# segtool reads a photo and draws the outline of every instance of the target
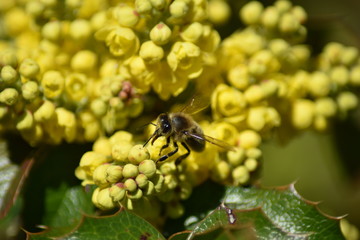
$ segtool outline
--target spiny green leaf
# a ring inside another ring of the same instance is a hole
[[[38,234],[34,234],[28,233],[28,239],[47,239],[59,237],[62,239],[86,239],[90,240],[95,239],[117,239],[142,240],[165,239],[152,225],[140,217],[124,209],[111,216],[99,217],[83,216],[83,217],[79,225],[75,227],[72,231],[56,236],[51,234],[51,231]],[[55,231],[56,234],[60,233]]]
[[[255,187],[246,188],[242,187],[228,187],[222,204],[216,209],[209,214],[201,221],[194,225],[191,233],[184,233],[173,235],[170,240],[179,239],[206,239],[211,234],[211,239],[325,239],[344,239],[339,226],[339,218],[325,216],[317,209],[317,204],[303,199],[295,190],[293,184],[285,187],[270,189]]]

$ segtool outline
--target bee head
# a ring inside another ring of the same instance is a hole
[[[171,133],[172,129],[170,122],[170,118],[169,118],[168,114],[164,113],[162,114],[160,114],[158,118],[158,122],[159,130],[161,135],[169,135],[167,134]]]

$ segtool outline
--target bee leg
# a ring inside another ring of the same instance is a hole
[[[163,150],[164,149],[168,147],[170,142],[170,137],[167,137],[166,142],[166,144],[162,146],[159,152],[159,157],[161,154],[161,153]]]
[[[179,165],[183,159],[184,159],[189,156],[189,155],[191,152],[190,148],[183,142],[181,142],[181,143],[187,151],[188,152],[178,157],[175,162],[175,165]]]
[[[174,145],[175,149],[167,154],[160,157],[156,162],[157,164],[157,162],[161,162],[165,160],[175,154],[178,150],[178,146],[176,142],[174,142]]]

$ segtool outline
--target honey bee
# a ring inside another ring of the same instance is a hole
[[[185,106],[180,112],[166,113],[160,114],[157,118],[156,124],[152,123],[151,124],[157,127],[154,132],[144,144],[144,148],[152,138],[151,144],[153,144],[158,138],[162,136],[166,138],[166,144],[161,147],[159,154],[160,157],[162,151],[168,147],[169,147],[171,140],[175,149],[167,154],[161,156],[156,162],[160,162],[164,161],[173,155],[178,152],[178,142],[188,151],[186,153],[178,157],[175,161],[176,165],[180,164],[186,157],[188,157],[192,150],[196,152],[202,152],[205,148],[206,142],[210,143],[230,151],[234,151],[234,147],[227,143],[218,139],[205,135],[199,124],[192,118],[191,114],[194,114],[202,110],[207,107],[207,105],[200,108],[195,102],[195,99],[192,99],[190,104]],[[193,109],[192,113],[186,113]]]

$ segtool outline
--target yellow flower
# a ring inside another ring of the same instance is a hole
[[[65,81],[65,90],[70,99],[76,102],[80,102],[83,98],[87,97],[88,91],[87,92],[88,86],[89,88],[88,81],[89,81],[85,75],[80,73],[73,73],[66,76]]]
[[[191,79],[199,76],[203,70],[202,65],[201,51],[199,47],[192,43],[188,42],[175,42],[173,45],[171,50],[167,57],[167,62],[173,72],[183,75]]]
[[[95,36],[97,40],[105,41],[106,45],[108,46],[110,51],[114,56],[118,57],[127,58],[133,55],[138,51],[139,47],[139,40],[138,38],[132,29],[118,26],[109,26],[103,28],[96,32]]]
[[[172,94],[172,96],[176,96],[180,94],[186,87],[189,79],[185,76],[181,75],[176,75],[169,67],[169,65],[164,62],[160,62],[155,67],[154,74],[153,78],[156,79],[152,82],[152,86],[154,90],[154,91],[158,93],[159,97],[165,100],[169,98]]]
[[[72,142],[75,140],[77,132],[77,124],[76,119],[74,113],[73,113],[69,111],[64,108],[58,108],[55,110],[57,118],[57,122],[58,126],[62,128],[63,134],[64,139],[68,142]]]
[[[42,85],[45,97],[52,99],[59,97],[62,93],[64,88],[64,83],[65,81],[61,73],[57,71],[51,70],[44,73],[41,81],[41,85]]]
[[[153,64],[159,62],[164,56],[164,51],[161,47],[156,45],[155,43],[151,41],[147,41],[142,44],[140,48],[139,55],[144,61],[150,64]]]
[[[172,32],[170,28],[165,24],[161,22],[153,27],[150,32],[150,38],[155,44],[159,45],[163,45],[169,42]]]
[[[215,120],[222,117],[229,117],[243,114],[243,112],[246,106],[246,101],[244,95],[239,91],[234,88],[228,86],[224,84],[219,84],[213,92],[211,99],[211,105],[213,112]]]

